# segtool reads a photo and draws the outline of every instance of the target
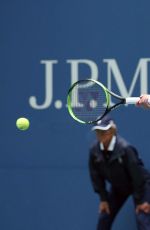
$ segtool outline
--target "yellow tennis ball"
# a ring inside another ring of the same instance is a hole
[[[29,128],[30,124],[29,120],[27,118],[21,117],[22,118],[18,118],[16,122],[16,125],[18,129],[23,130],[27,130]]]

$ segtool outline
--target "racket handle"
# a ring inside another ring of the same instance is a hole
[[[125,103],[128,104],[136,104],[140,99],[140,97],[129,97],[125,99]]]

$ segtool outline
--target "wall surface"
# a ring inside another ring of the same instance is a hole
[[[91,126],[79,124],[69,116],[66,106],[66,100],[67,92],[72,83],[79,79],[93,78],[101,81],[112,90],[123,96],[138,96],[142,93],[150,92],[149,80],[150,42],[150,16],[149,11],[150,1],[130,0],[123,1],[91,0],[0,0],[0,26],[1,30],[0,43],[0,106],[1,110],[0,117],[0,144],[1,148],[0,161],[0,230],[94,230],[97,222],[99,199],[92,188],[88,170],[88,150],[95,137],[91,130]],[[131,105],[127,107],[123,106],[111,112],[117,123],[120,134],[137,147],[145,163],[146,167],[150,169],[149,144],[149,112]],[[113,226],[113,230],[136,230],[133,202],[131,197],[120,212]],[[29,131],[19,131],[15,124],[17,118],[22,116],[29,118],[31,125]]]

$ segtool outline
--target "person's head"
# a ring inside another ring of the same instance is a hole
[[[113,119],[108,115],[106,115],[103,119],[99,121],[93,126],[92,130],[95,130],[96,131],[96,135],[99,142],[102,142],[105,146],[109,145],[110,142],[113,136],[116,135],[117,129],[116,125]]]

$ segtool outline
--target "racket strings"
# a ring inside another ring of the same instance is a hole
[[[71,109],[75,117],[79,118],[78,119],[87,123],[94,121],[96,121],[101,114],[105,114],[104,113],[106,109],[107,100],[105,91],[104,90],[101,86],[94,82],[90,82],[85,80],[80,82],[73,87],[70,93],[71,102]]]

